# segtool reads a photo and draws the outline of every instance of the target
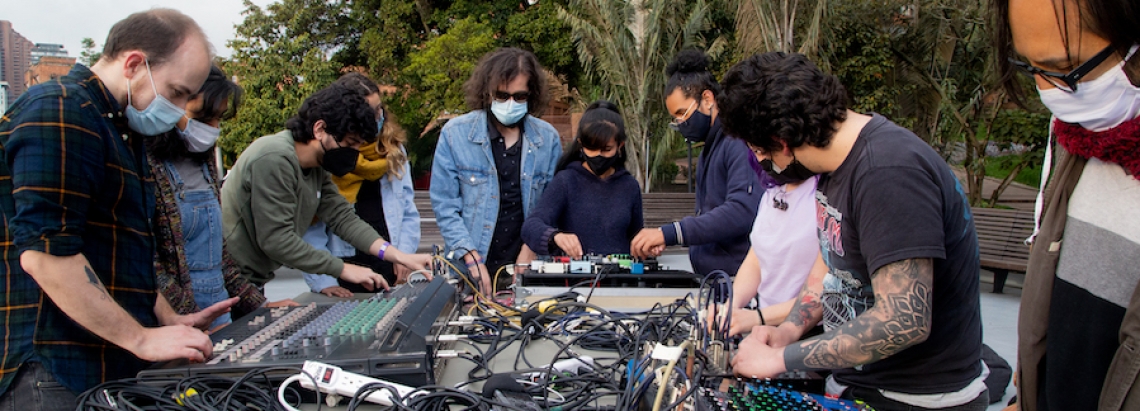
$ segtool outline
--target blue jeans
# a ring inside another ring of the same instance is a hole
[[[40,362],[25,362],[19,369],[15,377],[8,389],[0,399],[0,411],[46,411],[50,410],[69,411],[76,409],[77,395],[59,384],[47,369]]]
[[[177,191],[176,200],[182,220],[183,247],[188,266],[195,303],[202,309],[229,298],[222,271],[222,256],[223,238],[220,202],[212,189],[183,190],[182,180],[176,168],[167,161],[167,169],[170,173]],[[211,324],[210,328],[231,323],[230,313],[226,313],[220,316]],[[203,164],[203,172],[207,174],[207,180],[211,179],[208,170]]]

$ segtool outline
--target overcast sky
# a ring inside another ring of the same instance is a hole
[[[71,57],[78,57],[81,50],[81,41],[85,36],[94,39],[100,51],[111,25],[132,13],[156,7],[165,7],[179,10],[195,19],[204,30],[219,56],[229,57],[233,52],[226,47],[226,42],[234,37],[234,26],[242,21],[244,8],[241,0],[0,0],[0,19],[12,22],[14,30],[35,43],[51,43],[64,44]],[[264,7],[277,0],[252,0],[254,4]]]

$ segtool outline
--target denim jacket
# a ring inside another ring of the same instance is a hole
[[[421,239],[420,215],[414,201],[414,189],[411,177],[410,163],[405,166],[402,178],[393,179],[387,174],[380,178],[380,188],[385,220],[390,238],[386,239],[396,248],[405,253],[416,253]],[[351,256],[355,251],[351,245],[334,234],[322,222],[314,225],[325,227],[324,232],[328,239],[326,244],[330,252],[339,256]],[[304,279],[312,292],[319,292],[325,288],[338,285],[337,279],[329,275],[322,274],[304,273]],[[305,233],[308,242],[309,233]]]
[[[450,120],[443,128],[436,149],[432,168],[430,196],[437,221],[448,250],[464,252],[471,250],[487,256],[499,211],[499,182],[488,134],[488,121],[486,111],[476,110]],[[521,156],[520,184],[522,191],[524,216],[528,216],[554,174],[556,164],[563,151],[558,133],[549,123],[529,115],[525,119],[520,144],[524,144]]]

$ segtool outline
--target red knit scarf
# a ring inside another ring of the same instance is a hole
[[[1140,181],[1140,117],[1127,121],[1113,128],[1099,132],[1090,131],[1076,124],[1055,120],[1054,131],[1059,143],[1069,152],[1085,158],[1094,158],[1121,165],[1127,173]]]

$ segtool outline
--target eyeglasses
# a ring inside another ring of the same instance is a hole
[[[676,117],[669,123],[669,127],[675,130],[679,131],[679,125],[683,123],[687,120],[691,113],[696,107],[697,102],[695,99],[686,110],[680,117]]]
[[[516,102],[521,103],[526,102],[529,97],[530,93],[526,91],[522,91],[513,93],[509,93],[504,91],[496,91],[492,94],[494,99],[499,102],[504,102],[510,98]]]
[[[1015,66],[1031,77],[1038,75],[1058,89],[1068,93],[1072,93],[1076,92],[1080,80],[1099,65],[1113,53],[1115,49],[1110,45],[1066,74],[1055,72],[1047,71],[1033,66],[1028,63],[1011,58],[1007,59]]]

